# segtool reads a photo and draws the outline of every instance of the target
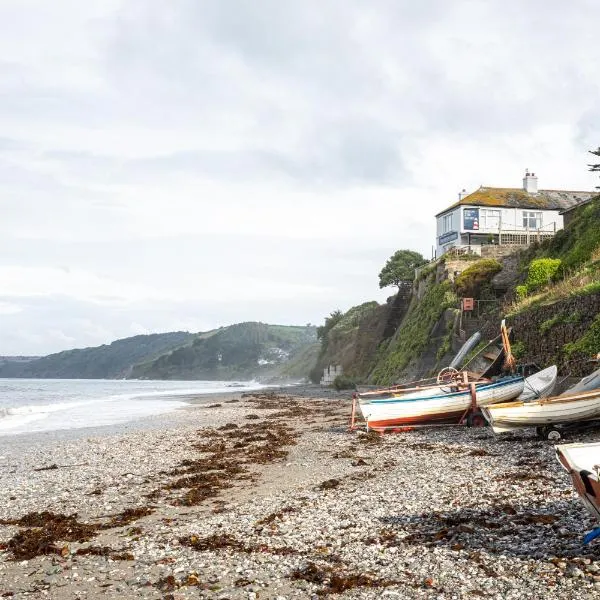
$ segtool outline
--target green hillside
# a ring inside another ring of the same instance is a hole
[[[222,328],[195,336],[192,341],[157,358],[137,365],[130,374],[130,378],[153,379],[200,379],[217,380],[248,379],[258,377],[276,377],[288,375],[290,379],[305,377],[307,373],[301,373],[305,365],[311,364],[310,358],[306,356],[307,348],[316,342],[316,328],[311,326],[289,326],[271,325],[255,322],[248,322]],[[297,368],[291,369],[291,363],[295,363]]]
[[[185,332],[171,332],[162,334],[140,335],[115,341],[108,345],[64,351],[24,363],[11,362],[0,365],[0,377],[61,378],[87,378],[94,379],[127,377],[135,364],[152,359],[186,343],[193,339],[195,335]]]

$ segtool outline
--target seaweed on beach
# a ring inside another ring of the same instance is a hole
[[[399,584],[401,582],[395,580],[379,579],[369,575],[345,571],[341,571],[328,565],[318,565],[313,562],[308,562],[305,566],[294,570],[287,576],[293,580],[302,580],[320,586],[317,595],[322,597],[334,594],[338,594],[351,589],[360,588],[384,588]]]
[[[129,524],[153,513],[155,509],[148,507],[135,507],[137,508],[126,509],[122,512],[116,515],[112,516],[109,522],[101,526],[102,529],[107,529],[121,527]]]
[[[527,481],[542,480],[546,482],[553,480],[545,474],[536,473],[527,471],[528,472],[514,472],[506,473],[499,475],[494,478],[497,480],[502,480],[511,482],[516,483]]]
[[[262,519],[258,520],[255,525],[257,526],[270,524],[277,520],[281,520],[285,514],[289,514],[297,512],[298,510],[297,508],[286,506],[278,511],[271,513],[267,516]]]
[[[91,540],[101,530],[110,529],[128,524],[154,511],[146,507],[128,509],[112,517],[109,522],[98,524],[82,523],[77,520],[77,514],[67,515],[54,513],[47,511],[29,513],[17,519],[3,520],[0,524],[16,525],[24,528],[17,533],[6,543],[6,547],[11,553],[14,560],[28,560],[36,556],[52,554],[63,554],[65,550],[64,542],[77,542],[81,543]]]
[[[30,513],[9,523],[28,527],[16,533],[7,543],[6,547],[11,553],[14,560],[28,560],[40,555],[55,554],[61,554],[64,548],[58,542],[83,542],[88,541],[97,534],[98,526],[79,522],[76,514],[70,515],[56,514],[46,511],[41,513]]]
[[[180,537],[179,541],[182,546],[186,546],[198,551],[207,551],[230,550],[242,553],[269,553],[281,555],[290,555],[299,554],[296,550],[287,546],[276,548],[263,544],[247,544],[237,539],[233,535],[227,534],[213,534],[213,535],[201,538],[195,535]]]
[[[55,463],[48,466],[40,467],[32,469],[37,472],[44,471],[55,470],[59,468],[59,466]]]
[[[321,483],[318,487],[318,489],[322,490],[326,490],[333,489],[339,486],[341,482],[337,479],[333,478],[333,479],[326,480]]]
[[[382,441],[382,435],[375,431],[371,430],[358,436],[358,441],[363,444],[368,445],[379,445]]]
[[[129,552],[115,550],[107,546],[90,546],[88,547],[78,549],[75,554],[79,556],[88,555],[105,557],[115,561],[131,561],[135,560],[134,555]]]
[[[229,423],[214,429],[206,429],[197,431],[202,440],[192,444],[192,448],[204,455],[194,459],[186,459],[173,469],[165,474],[175,478],[147,496],[154,501],[166,493],[173,504],[190,506],[200,504],[219,495],[221,491],[232,487],[235,482],[248,481],[255,481],[259,474],[251,469],[251,465],[261,465],[283,460],[288,456],[288,446],[295,445],[299,433],[276,418],[268,421],[241,425]],[[275,405],[281,409],[280,397],[273,394],[265,394],[251,395],[251,400],[259,404],[255,408],[271,408]],[[253,420],[261,419],[258,415],[251,414],[246,417]],[[180,489],[183,493],[174,495]]]

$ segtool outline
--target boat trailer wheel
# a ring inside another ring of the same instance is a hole
[[[468,415],[467,420],[467,427],[483,427],[487,425],[487,421],[486,420],[481,412],[477,411]]]
[[[542,427],[536,427],[536,432],[539,438],[545,440],[552,442],[559,442],[562,438],[562,434],[558,428],[551,426],[544,426]]]

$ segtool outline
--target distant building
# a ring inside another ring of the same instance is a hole
[[[320,382],[321,385],[331,385],[337,376],[342,375],[342,367],[338,365],[330,365],[324,369],[323,375]]]
[[[534,173],[527,171],[523,180],[522,188],[509,188],[481,187],[473,193],[459,195],[459,200],[441,212],[437,214],[436,255],[439,256],[454,248],[461,250],[481,253],[481,247],[488,244],[505,245],[528,245],[534,241],[553,236],[563,225],[563,217],[561,212],[589,199],[594,196],[596,192],[556,190],[538,190],[538,180]]]

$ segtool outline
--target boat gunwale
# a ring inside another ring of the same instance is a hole
[[[534,400],[527,402],[512,402],[512,401],[495,404],[486,407],[486,409],[512,408],[526,406],[536,406],[551,405],[574,402],[582,400],[598,398],[600,401],[600,389],[596,389],[567,396],[556,396]]]
[[[454,398],[460,395],[470,394],[470,390],[468,384],[464,389],[449,393],[443,393],[432,396],[421,396],[410,398],[403,398],[402,396],[387,398],[374,399],[369,401],[370,404],[385,404],[407,402],[430,401],[450,398]],[[524,382],[524,378],[521,376],[515,376],[508,379],[500,381],[488,383],[476,388],[477,393],[490,390],[493,388],[503,387],[509,385],[517,383]]]

